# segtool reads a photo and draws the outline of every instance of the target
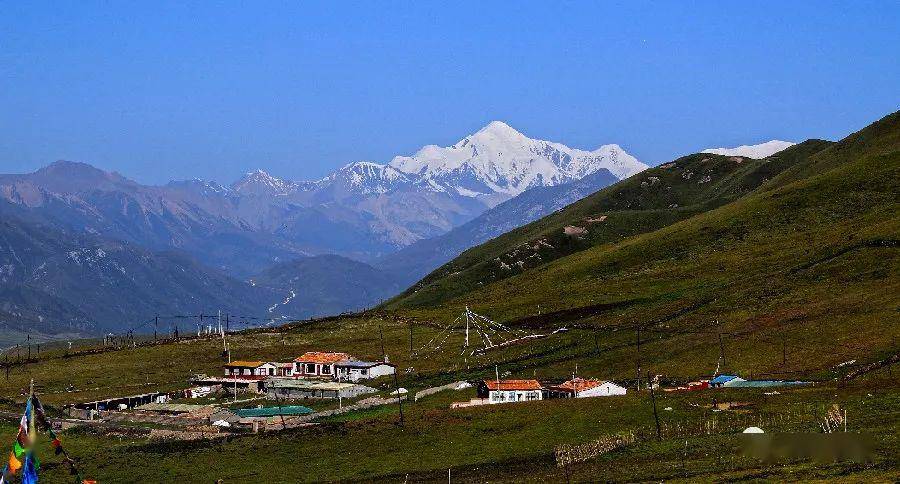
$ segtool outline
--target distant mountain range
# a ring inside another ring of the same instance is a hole
[[[0,238],[0,322],[26,321],[58,330],[93,332],[126,326],[126,322],[164,312],[196,312],[218,308],[236,313],[300,317],[357,309],[377,303],[468,247],[555,210],[603,186],[641,171],[647,167],[616,145],[605,145],[593,151],[575,150],[561,144],[528,138],[502,122],[494,122],[450,147],[426,146],[412,156],[398,156],[386,164],[359,162],[348,164],[318,181],[288,181],[257,169],[228,186],[200,180],[178,181],[152,187],[80,162],[59,161],[32,173],[0,175],[0,216],[5,223]],[[423,245],[391,260],[389,255],[421,240]],[[459,226],[459,230],[427,244],[423,241],[446,234]]]
[[[332,253],[368,262],[414,242],[447,232],[530,188],[564,184],[604,169],[620,180],[647,167],[616,145],[606,145],[592,152],[572,149],[560,144],[528,138],[503,123],[495,122],[448,148],[427,145],[411,157],[396,157],[387,165],[365,162],[352,163],[317,181],[283,181],[257,169],[227,187],[199,180],[171,182],[163,186],[147,186],[83,163],[60,161],[27,175],[0,175],[0,199],[25,219],[52,221],[77,232],[87,232],[138,244],[152,250],[182,249],[204,263],[241,277],[248,277],[277,262],[303,256]]]

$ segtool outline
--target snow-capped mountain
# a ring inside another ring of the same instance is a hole
[[[535,186],[553,186],[579,179],[604,168],[621,180],[648,168],[616,145],[605,145],[593,151],[573,149],[558,143],[528,138],[503,122],[494,121],[477,132],[448,147],[425,146],[412,156],[397,156],[387,165],[417,178],[420,184],[433,190],[453,192],[459,195],[486,199],[491,206]]]
[[[244,195],[267,196],[283,194],[288,193],[296,189],[295,184],[273,176],[260,169],[247,173],[229,187],[235,192]]]
[[[743,145],[732,148],[712,148],[703,150],[702,153],[708,153],[727,156],[740,156],[757,159],[765,158],[794,145],[795,143],[786,141],[776,140],[772,140],[764,143],[753,145]]]
[[[393,167],[366,161],[362,161],[348,164],[312,185],[318,189],[339,186],[347,192],[361,195],[378,194],[383,194],[403,187],[412,185],[413,181],[402,172]]]

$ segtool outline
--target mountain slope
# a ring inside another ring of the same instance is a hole
[[[396,279],[366,264],[335,255],[323,255],[283,262],[275,265],[250,280],[253,285],[281,295],[281,299],[270,305],[267,311],[271,314],[289,314],[293,317],[306,317],[333,315],[350,310],[358,310],[370,307],[397,293],[402,288]]]
[[[186,254],[173,251],[154,252],[120,241],[72,232],[58,226],[37,224],[8,215],[0,221],[0,340],[26,333],[51,337],[62,334],[85,336],[109,331],[122,332],[157,315],[192,315],[220,310],[224,313],[249,317],[256,323],[334,314],[369,307],[398,292],[402,288],[395,279],[368,265],[339,256],[327,255],[277,263],[247,283],[202,265]]]
[[[538,187],[532,188],[492,208],[470,221],[442,235],[433,238],[422,240],[378,260],[375,265],[383,270],[396,275],[407,287],[441,265],[454,258],[467,249],[480,244],[492,238],[526,224],[564,207],[619,180],[605,169],[601,169],[579,180],[550,187]]]
[[[468,251],[431,273],[395,300],[391,304],[416,306],[433,304],[458,296],[481,286],[506,278],[564,256],[598,245],[619,241],[627,237],[655,230],[733,201],[751,192],[807,155],[829,145],[827,141],[810,140],[764,160],[706,154],[690,155],[645,171],[591,195],[545,218],[507,233]]]
[[[256,313],[272,296],[217,271],[208,269],[185,255],[173,252],[155,253],[123,242],[70,232],[62,228],[31,223],[7,216],[0,220],[0,308],[5,315],[4,325],[22,331],[92,334],[110,330],[120,331],[157,314],[195,314],[212,309],[241,314]]]

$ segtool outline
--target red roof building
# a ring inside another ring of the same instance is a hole
[[[489,400],[489,403],[500,403],[526,401],[542,400],[542,385],[536,380],[484,380],[479,383],[477,390],[478,397]]]
[[[510,390],[539,390],[542,388],[540,383],[536,380],[483,380],[489,390],[494,391],[499,389],[507,391]]]

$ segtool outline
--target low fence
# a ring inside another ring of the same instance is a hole
[[[462,385],[468,384],[466,381],[459,381],[440,386],[428,388],[420,391],[415,394],[414,398],[416,401],[427,396],[429,396],[442,391],[449,390],[456,390]]]

